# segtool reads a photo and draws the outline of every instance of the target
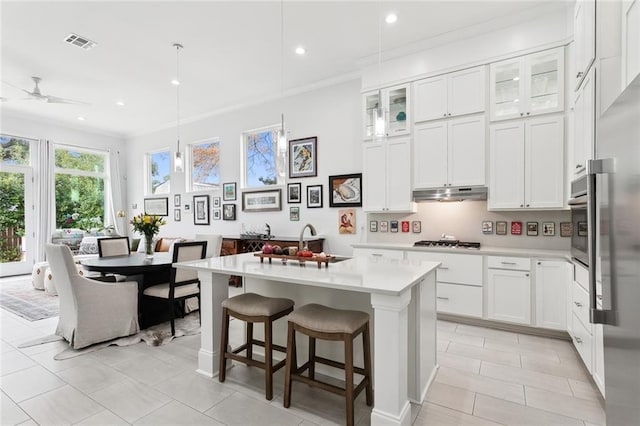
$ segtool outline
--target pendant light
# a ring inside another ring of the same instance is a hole
[[[184,170],[183,159],[182,154],[180,150],[180,85],[181,83],[179,77],[179,52],[183,47],[183,45],[179,43],[174,43],[173,45],[176,49],[176,77],[172,82],[176,87],[176,118],[177,149],[174,158],[174,172],[178,173],[182,173]]]
[[[276,143],[277,147],[277,160],[279,164],[278,173],[282,179],[286,174],[286,158],[288,145],[286,128],[285,127],[284,113],[281,113],[281,126],[277,133],[277,139]],[[280,69],[281,73],[280,90],[282,95],[284,91],[284,7],[283,0],[280,1],[280,25]]]
[[[372,121],[374,125],[374,132],[373,136],[375,140],[380,140],[386,137],[387,133],[385,112],[382,100],[382,91],[379,87],[378,94],[378,98],[377,107],[372,110]],[[379,86],[382,86],[382,74],[381,67],[382,45],[382,1],[379,2],[378,19],[378,70]]]

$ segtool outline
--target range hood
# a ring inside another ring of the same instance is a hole
[[[444,187],[442,188],[417,190],[413,191],[413,200],[418,202],[421,201],[451,201],[474,200],[487,200],[487,187]]]

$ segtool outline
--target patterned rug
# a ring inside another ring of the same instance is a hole
[[[59,301],[57,296],[50,295],[43,291],[34,289],[31,284],[31,277],[4,281],[0,283],[0,307],[24,318],[30,321],[35,321],[60,315],[59,314]]]

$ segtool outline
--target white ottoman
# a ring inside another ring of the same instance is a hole
[[[57,290],[52,274],[51,270],[48,266],[45,271],[44,284],[44,288],[47,293],[51,295],[58,295]]]
[[[45,288],[44,283],[45,273],[48,266],[48,262],[39,262],[34,264],[32,271],[32,285],[35,289],[40,290],[44,290]]]

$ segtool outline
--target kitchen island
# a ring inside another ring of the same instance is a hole
[[[304,303],[316,302],[339,308],[363,309],[363,302],[371,315],[373,354],[374,405],[371,416],[371,425],[410,425],[410,401],[419,403],[423,401],[436,369],[436,326],[435,271],[439,262],[411,261],[373,257],[356,257],[318,269],[316,265],[299,266],[298,261],[263,263],[251,253],[174,264],[178,268],[196,269],[201,281],[201,346],[198,356],[198,372],[209,377],[217,376],[222,311],[220,303],[228,297],[228,275],[244,276],[245,290],[269,296],[291,297],[299,307]]]

